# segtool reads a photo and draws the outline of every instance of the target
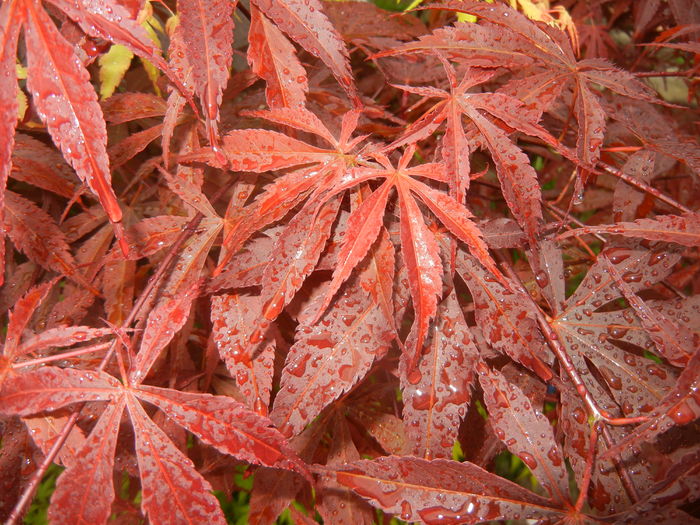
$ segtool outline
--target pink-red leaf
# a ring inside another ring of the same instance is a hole
[[[220,355],[231,375],[235,379],[239,389],[244,396],[249,409],[266,413],[270,400],[274,367],[274,340],[263,334],[263,340],[254,344],[250,344],[250,336],[259,320],[260,298],[243,295],[232,294],[211,297],[211,314],[213,337]]]
[[[210,136],[216,143],[218,136],[219,107],[222,99],[222,93],[228,81],[232,57],[233,31],[234,25],[232,15],[233,3],[228,0],[178,0],[177,7],[180,23],[175,31],[182,31],[182,39],[187,44],[183,47],[186,61],[190,68],[191,80],[203,107]]]
[[[350,281],[346,286],[345,292],[334,302],[319,322],[311,326],[302,324],[298,329],[296,341],[288,354],[280,382],[280,390],[276,396],[271,418],[286,436],[298,434],[325,406],[335,400],[366,375],[375,359],[385,353],[392,335],[379,307],[362,288]]]
[[[511,283],[510,290],[494,280],[479,263],[465,254],[460,254],[457,260],[457,269],[469,288],[474,298],[476,319],[482,331],[487,343],[538,374],[545,381],[551,380],[553,374],[546,362],[549,353],[532,311],[530,299],[517,290],[516,286]]]
[[[569,501],[568,484],[568,475],[563,463],[564,458],[559,446],[555,440],[550,422],[539,410],[532,406],[532,402],[517,385],[510,382],[499,372],[480,362],[477,366],[481,385],[484,392],[484,400],[490,416],[490,423],[499,439],[508,447],[510,451],[520,457],[557,504],[564,505]]]
[[[0,144],[0,220],[4,219],[2,215],[5,205],[4,201],[5,189],[11,168],[11,161],[14,143],[14,132],[18,115],[16,69],[16,53],[20,27],[23,21],[24,13],[17,9],[18,2],[10,1],[4,3],[0,7],[0,27],[2,31],[0,35],[0,135],[3,139]],[[0,246],[0,264],[4,267],[4,246]],[[0,272],[0,284],[2,284],[4,272]]]
[[[274,24],[252,4],[251,9],[251,19],[248,37],[249,43],[247,58],[253,72],[266,81],[266,97],[268,105],[272,108],[286,107],[288,108],[301,107],[305,105],[308,86],[306,71],[298,59],[294,47]]]
[[[139,383],[144,380],[148,372],[155,362],[159,354],[172,339],[177,331],[183,327],[189,316],[191,304],[198,294],[198,286],[196,285],[186,290],[178,290],[178,294],[174,297],[165,298],[150,312],[141,342],[140,348],[137,354],[130,372],[130,382]]]
[[[592,233],[606,233],[628,237],[635,237],[655,241],[672,242],[690,247],[700,245],[700,216],[696,213],[688,213],[683,215],[659,215],[652,219],[644,218],[638,219],[632,222],[621,222],[609,225],[601,225],[571,230],[561,235],[560,239],[577,235]]]

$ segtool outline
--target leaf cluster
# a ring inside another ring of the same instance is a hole
[[[700,149],[696,136],[700,12],[694,1],[445,1],[396,15],[365,2],[184,0],[4,0],[0,6],[0,208],[2,224],[0,305],[5,335],[0,360],[0,518],[17,524],[50,465],[62,465],[47,513],[50,523],[227,523],[218,497],[249,492],[247,523],[273,523],[284,511],[296,523],[367,524],[395,519],[436,525],[525,519],[543,523],[695,523],[700,495],[700,250]],[[496,457],[504,451],[517,458],[538,483],[526,488],[497,474]]]

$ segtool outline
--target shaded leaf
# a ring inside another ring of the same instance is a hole
[[[352,490],[375,506],[406,521],[421,521],[427,524],[450,523],[476,523],[487,520],[508,519],[556,519],[562,512],[550,506],[547,500],[528,491],[513,483],[488,472],[473,464],[441,459],[431,461],[410,457],[387,456],[372,460],[362,460],[336,467],[316,467],[322,476]]]

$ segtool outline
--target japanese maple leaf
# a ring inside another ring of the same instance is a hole
[[[541,113],[549,108],[552,101],[567,87],[571,86],[574,93],[574,113],[579,125],[577,143],[577,156],[585,165],[594,168],[599,159],[605,131],[605,113],[592,85],[600,85],[618,94],[643,100],[658,102],[654,91],[635,78],[632,74],[619,69],[603,59],[591,59],[577,60],[570,41],[564,33],[549,26],[536,24],[523,15],[505,5],[497,4],[492,6],[481,2],[468,1],[436,5],[432,7],[472,14],[506,32],[517,36],[519,42],[514,48],[535,59],[534,64],[525,69],[523,78],[512,81],[505,91],[513,94],[528,105],[532,105]],[[505,47],[499,43],[494,48]]]
[[[124,254],[129,250],[123,238],[121,224],[122,213],[111,185],[111,177],[106,147],[107,134],[105,124],[95,91],[90,82],[90,76],[71,45],[58,30],[41,3],[34,0],[8,0],[0,8],[0,26],[2,30],[0,64],[2,83],[0,91],[0,125],[4,139],[0,155],[0,208],[3,203],[5,186],[10,169],[10,158],[17,115],[15,70],[16,50],[20,29],[24,26],[28,68],[27,84],[38,112],[54,142],[82,180],[97,196],[114,227]],[[159,51],[150,41],[145,31],[120,4],[103,0],[98,2],[54,0],[50,2],[63,11],[91,36],[106,39],[126,46],[135,53],[168,71],[167,66],[159,55]]]
[[[356,111],[349,112],[343,119],[340,136],[336,139],[318,117],[306,109],[281,107],[267,111],[249,112],[253,116],[259,116],[278,124],[316,135],[330,147],[318,147],[280,132],[262,129],[250,129],[232,130],[223,137],[220,149],[202,148],[179,158],[180,162],[203,162],[218,168],[227,167],[234,170],[261,173],[273,170],[294,169],[277,178],[249,205],[238,207],[230,207],[225,218],[222,254],[213,276],[219,275],[235,254],[252,234],[286,215],[289,209],[314,193],[325,193],[332,181],[340,178],[355,161],[356,154],[351,153],[365,137],[352,137],[359,115]]]
[[[93,401],[109,401],[78,457],[58,480],[50,511],[53,521],[61,523],[89,522],[105,523],[110,515],[115,492],[112,484],[116,441],[125,406],[134,430],[143,495],[142,508],[145,514],[168,523],[205,520],[212,523],[226,523],[209,484],[194,468],[190,460],[179,451],[160,428],[148,416],[139,401],[144,401],[161,409],[173,420],[222,452],[253,463],[295,471],[307,477],[306,468],[288,447],[282,435],[271,427],[271,421],[250,411],[243,405],[227,397],[148,386],[141,384],[160,353],[184,325],[197,289],[196,284],[185,291],[181,284],[187,281],[188,270],[174,273],[177,286],[169,285],[177,294],[159,301],[148,317],[138,352],[122,382],[105,372],[45,367],[14,374],[5,380],[0,396],[3,414],[25,415],[54,410],[77,403]]]
[[[19,358],[38,352],[58,347],[68,347],[111,334],[111,330],[106,328],[94,328],[86,326],[63,326],[52,328],[36,334],[25,334],[32,318],[37,309],[46,298],[57,279],[32,287],[22,298],[17,301],[9,315],[6,338],[0,356],[0,388],[6,377],[17,374],[16,370],[21,368],[22,364]]]
[[[421,210],[415,197],[419,199],[457,239],[465,243],[473,255],[479,259],[490,272],[497,277],[501,275],[489,253],[480,231],[472,221],[473,216],[464,206],[448,195],[415,178],[422,177],[447,183],[443,165],[439,163],[428,163],[408,168],[414,149],[408,147],[395,168],[388,158],[379,152],[373,154],[379,164],[376,168],[370,165],[353,168],[346,179],[339,182],[335,191],[372,179],[383,178],[384,182],[352,212],[338,257],[338,261],[325,299],[318,314],[325,310],[340,286],[349,276],[355,266],[363,259],[379,233],[388,199],[392,190],[396,190],[399,202],[401,251],[408,271],[410,289],[416,316],[411,338],[414,352],[422,348],[430,322],[436,312],[438,296],[442,289],[442,266],[435,237],[426,224]],[[411,368],[416,365],[417,352],[411,360]]]
[[[470,164],[469,159],[471,147],[463,126],[463,115],[477,128],[494,161],[505,199],[516,218],[531,240],[535,240],[542,217],[540,204],[542,199],[537,175],[528,158],[509,138],[501,123],[530,135],[541,138],[554,147],[559,147],[556,139],[536,123],[537,118],[518,99],[499,93],[468,93],[469,88],[486,81],[493,76],[493,72],[486,70],[468,69],[461,81],[457,84],[454,70],[450,64],[443,60],[450,83],[450,91],[432,87],[397,86],[406,91],[440,100],[408,128],[390,147],[396,147],[423,139],[435,132],[442,122],[446,122],[445,134],[441,139],[441,154],[446,167],[451,196],[462,202],[469,183]]]

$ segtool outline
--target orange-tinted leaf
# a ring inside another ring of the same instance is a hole
[[[6,337],[3,352],[4,356],[11,360],[17,353],[23,333],[30,321],[32,316],[42,301],[46,298],[54,283],[55,282],[51,281],[36,286],[32,288],[21,298],[16,302],[13,309],[9,314]]]
[[[296,55],[295,49],[280,30],[261,13],[258,8],[251,5],[251,22],[248,36],[249,44],[247,55],[248,61],[254,73],[266,81],[266,97],[268,105],[272,108],[285,107],[304,107],[308,90],[308,82],[306,72]]]
[[[436,241],[433,235],[427,227],[417,203],[409,191],[410,185],[401,182],[397,187],[399,193],[400,211],[400,232],[402,253],[404,261],[408,270],[409,282],[415,315],[415,319],[410,337],[411,345],[408,350],[413,353],[409,365],[409,369],[417,365],[418,353],[423,347],[429,325],[436,313],[438,296],[442,290],[442,266]]]
[[[331,152],[311,146],[305,143],[281,133],[259,129],[248,129],[246,130],[234,130],[228,133],[223,139],[221,150],[228,161],[231,169],[238,171],[262,172],[333,160]],[[207,163],[216,167],[221,167],[217,156],[212,148],[204,148],[185,156],[181,161],[186,162],[194,161]]]
[[[27,22],[26,36],[28,60],[28,85],[39,113],[54,141],[80,177],[97,196],[112,222],[120,222],[122,213],[111,186],[111,177],[106,149],[106,131],[101,109],[97,101],[97,96],[89,81],[89,74],[75,54],[72,47],[58,31],[47,14],[35,2],[26,2],[27,10],[26,14]]]
[[[290,301],[301,287],[304,280],[314,269],[329,237],[331,228],[335,220],[342,200],[336,196],[320,206],[315,206],[313,201],[296,214],[281,234],[273,248],[272,259],[266,268],[263,277],[261,297],[262,303],[262,321],[273,321]]]
[[[472,255],[478,259],[482,265],[486,268],[495,276],[501,278],[501,274],[491,256],[482,234],[476,224],[472,221],[473,215],[462,205],[452,197],[430,187],[419,181],[413,179],[409,182],[411,188],[445,226],[459,240],[466,243]]]
[[[319,315],[326,309],[343,282],[348,279],[352,271],[365,256],[376,239],[381,227],[389,194],[393,186],[392,182],[387,180],[355,209],[349,217],[343,239],[343,243],[337,256],[338,262],[334,270],[332,280],[329,286],[324,302],[319,310]]]
[[[349,63],[348,54],[342,39],[323,12],[322,3],[318,0],[309,0],[308,4],[299,0],[257,0],[253,3],[283,31],[292,39],[313,55],[321,59],[331,71],[341,85],[346,91],[354,103],[359,101]]]

